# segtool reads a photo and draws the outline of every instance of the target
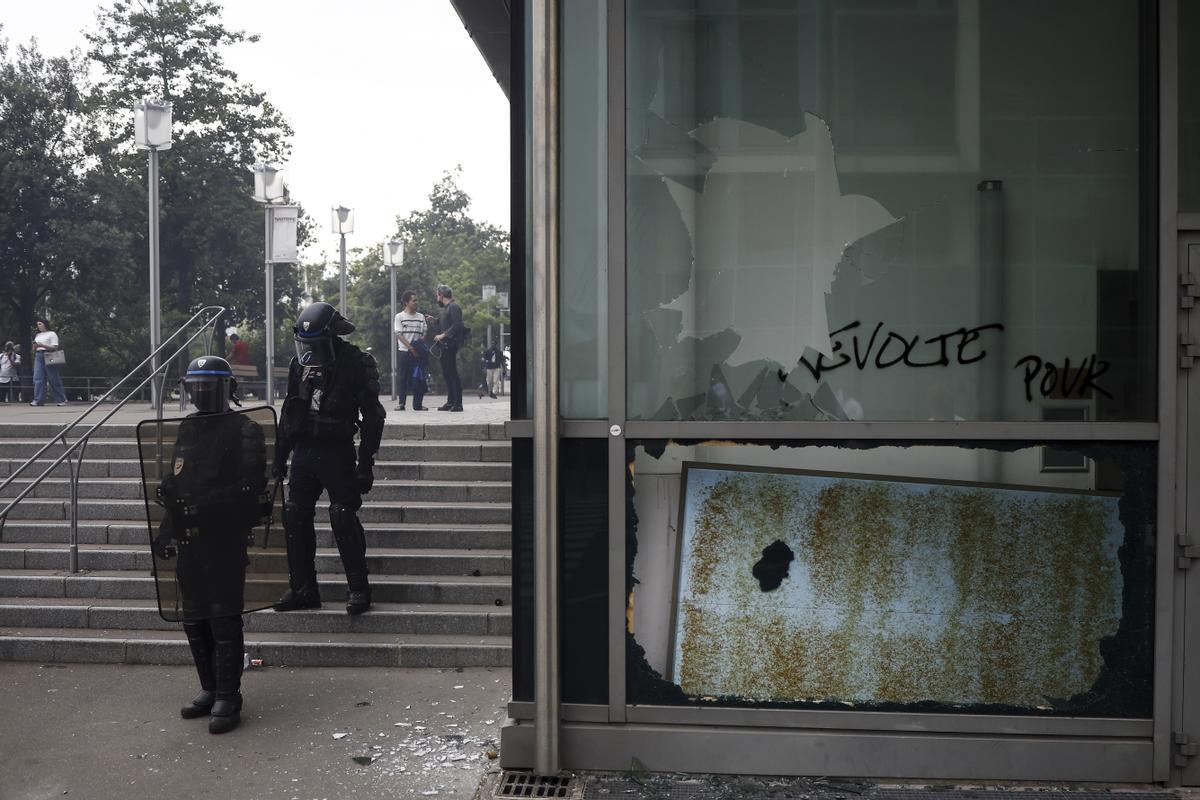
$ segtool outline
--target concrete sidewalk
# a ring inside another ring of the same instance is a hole
[[[0,663],[0,717],[5,728],[0,740],[0,796],[7,800],[39,800],[55,797],[113,800],[120,798],[215,798],[300,800],[346,798],[472,798],[482,776],[498,762],[493,759],[510,692],[509,669],[446,670],[363,668],[292,669],[267,667],[248,670],[243,680],[243,724],[229,735],[208,735],[206,719],[181,720],[177,708],[197,690],[194,670],[189,667]]]
[[[389,395],[382,395],[380,399],[387,412],[387,425],[410,424],[457,425],[472,424],[502,423],[510,418],[510,397],[506,395],[495,399],[487,397],[479,398],[477,394],[465,393],[463,412],[441,412],[434,410],[445,402],[445,396],[432,395],[425,398],[425,405],[431,410],[420,412],[411,410],[399,411]],[[27,403],[0,403],[0,424],[47,424],[66,425],[85,411],[89,406],[78,401],[59,408],[51,404],[36,408]],[[130,404],[120,409],[109,422],[117,424],[130,424],[154,418],[154,411],[146,402]],[[177,399],[164,404],[164,418],[184,416],[193,409],[180,413]],[[110,411],[111,405],[97,407],[85,422],[89,427]],[[244,402],[245,409],[263,405],[260,400],[249,399]],[[277,413],[281,403],[277,400],[275,406]]]

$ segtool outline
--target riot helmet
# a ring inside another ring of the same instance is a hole
[[[200,413],[221,413],[229,411],[231,398],[236,403],[236,380],[233,376],[231,367],[226,359],[216,356],[202,356],[190,362],[183,381],[184,387],[192,403]]]
[[[305,308],[298,317],[293,328],[298,362],[304,367],[320,367],[330,365],[335,358],[334,337],[350,334],[355,330],[355,326],[347,320],[330,304],[323,302],[314,302]]]

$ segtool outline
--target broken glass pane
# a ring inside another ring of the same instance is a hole
[[[628,416],[635,419],[1039,420],[1047,403],[1068,399],[1088,406],[1091,420],[1154,419],[1155,326],[1153,240],[1138,224],[1152,187],[1142,176],[1137,3],[1132,0],[968,1],[882,8],[844,0],[751,6],[646,0],[627,5],[627,252]]]
[[[1144,717],[1150,715],[1152,651],[1155,448],[1145,444],[1052,443],[1055,450],[1084,459],[1085,470],[1068,473],[1045,467],[1044,443],[840,446],[795,442],[631,442],[629,540],[629,692],[632,702]]]

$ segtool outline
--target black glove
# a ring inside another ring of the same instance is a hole
[[[176,554],[176,548],[173,543],[173,538],[166,524],[160,528],[160,531],[153,541],[152,549],[155,556],[161,560],[168,560],[174,558]]]
[[[374,479],[373,470],[373,462],[369,460],[364,460],[359,462],[356,472],[359,492],[362,494],[368,494],[373,486]]]
[[[276,480],[280,481],[286,478],[288,473],[288,468],[286,459],[282,461],[276,460],[273,465],[271,472],[271,477]]]

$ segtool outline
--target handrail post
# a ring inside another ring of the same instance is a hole
[[[70,487],[70,535],[69,570],[72,575],[79,572],[79,480],[82,470],[83,456],[88,440],[83,438],[77,457],[68,456],[68,464],[71,476]]]

